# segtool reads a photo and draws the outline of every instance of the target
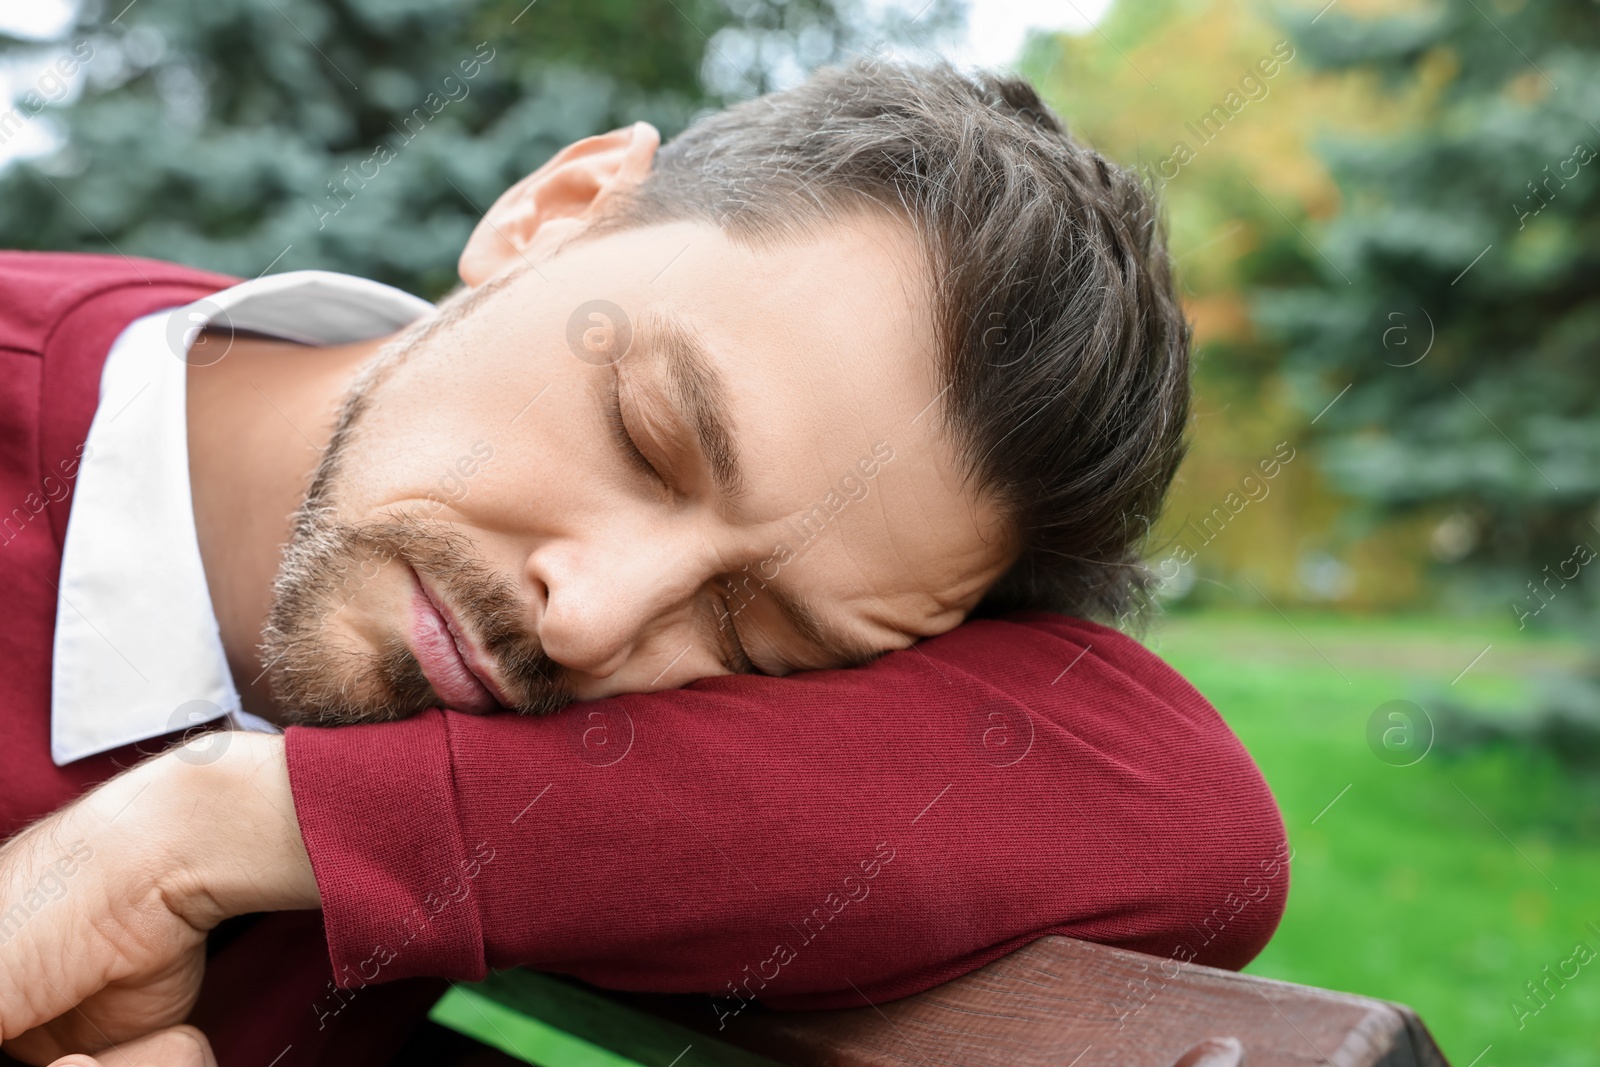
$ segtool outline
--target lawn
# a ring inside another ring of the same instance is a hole
[[[1523,988],[1568,960],[1580,940],[1600,953],[1600,817],[1592,784],[1585,786],[1549,754],[1502,747],[1461,753],[1420,743],[1385,762],[1368,743],[1368,721],[1381,706],[1400,699],[1435,712],[1444,698],[1517,713],[1533,673],[1578,663],[1584,651],[1574,639],[1528,637],[1497,621],[1206,612],[1163,618],[1146,640],[1211,699],[1256,758],[1279,800],[1296,853],[1289,907],[1276,938],[1249,970],[1260,975],[1409,1002],[1417,1008],[1456,1067],[1575,1067],[1600,1062],[1600,958],[1567,983],[1552,980],[1541,1004]],[[439,1004],[435,1018],[548,1067],[631,1064],[459,989]]]
[[[1513,711],[1521,704],[1531,673],[1577,661],[1583,650],[1572,640],[1526,638],[1509,627],[1470,621],[1209,614],[1170,617],[1149,637],[1152,645],[1211,699],[1257,759],[1278,799],[1296,852],[1288,910],[1276,938],[1248,970],[1261,975],[1404,1001],[1416,1007],[1457,1067],[1594,1065],[1600,1047],[1600,966],[1583,967],[1570,983],[1551,982],[1544,1007],[1523,988],[1570,958],[1579,940],[1600,953],[1600,893],[1600,835],[1595,832],[1594,794],[1547,754],[1500,748],[1453,755],[1435,749],[1412,766],[1390,766],[1368,747],[1367,720],[1380,705],[1400,698],[1428,708],[1445,696]]]

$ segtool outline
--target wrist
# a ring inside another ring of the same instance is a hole
[[[199,928],[207,930],[230,916],[266,911],[320,908],[320,896],[297,822],[282,736],[235,731],[205,735],[171,750],[150,763],[158,796],[152,812],[169,846],[164,861],[163,889],[173,910]]]

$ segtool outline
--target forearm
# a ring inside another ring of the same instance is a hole
[[[857,670],[704,680],[693,690],[619,696],[544,718],[426,713],[398,723],[290,731],[287,743],[298,814],[323,890],[323,912],[334,973],[349,983],[427,975],[464,979],[513,964],[572,974],[603,986],[717,993],[751,980],[765,999],[791,1007],[837,1006],[915,993],[1047,931],[1167,954],[1232,893],[1248,892],[1284,840],[1274,801],[1248,756],[1200,695],[1133,641],[1085,622],[1042,616],[972,625]],[[1201,950],[1200,962],[1240,967],[1266,939],[1282,907],[1282,886]]]

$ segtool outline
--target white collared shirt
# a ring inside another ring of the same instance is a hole
[[[212,323],[308,344],[344,344],[389,334],[433,310],[429,302],[377,282],[327,271],[297,271],[257,278],[183,307],[151,314],[128,325],[111,347],[101,378],[100,398],[78,472],[63,551],[53,655],[51,751],[56,766],[229,715],[237,728],[275,730],[273,726],[244,712],[226,658],[199,551],[190,490],[186,410],[186,355],[199,329]]]

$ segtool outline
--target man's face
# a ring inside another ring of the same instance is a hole
[[[709,675],[752,670],[771,674],[847,665],[954,627],[1010,561],[1001,522],[959,479],[953,449],[939,428],[939,384],[926,271],[905,223],[863,214],[797,241],[753,251],[706,223],[673,223],[590,237],[453,300],[429,329],[415,330],[385,351],[347,402],[346,427],[329,450],[281,572],[265,647],[275,696],[285,712],[310,722],[398,718],[438,704],[468,711],[550,711],[567,700],[676,687]]]

